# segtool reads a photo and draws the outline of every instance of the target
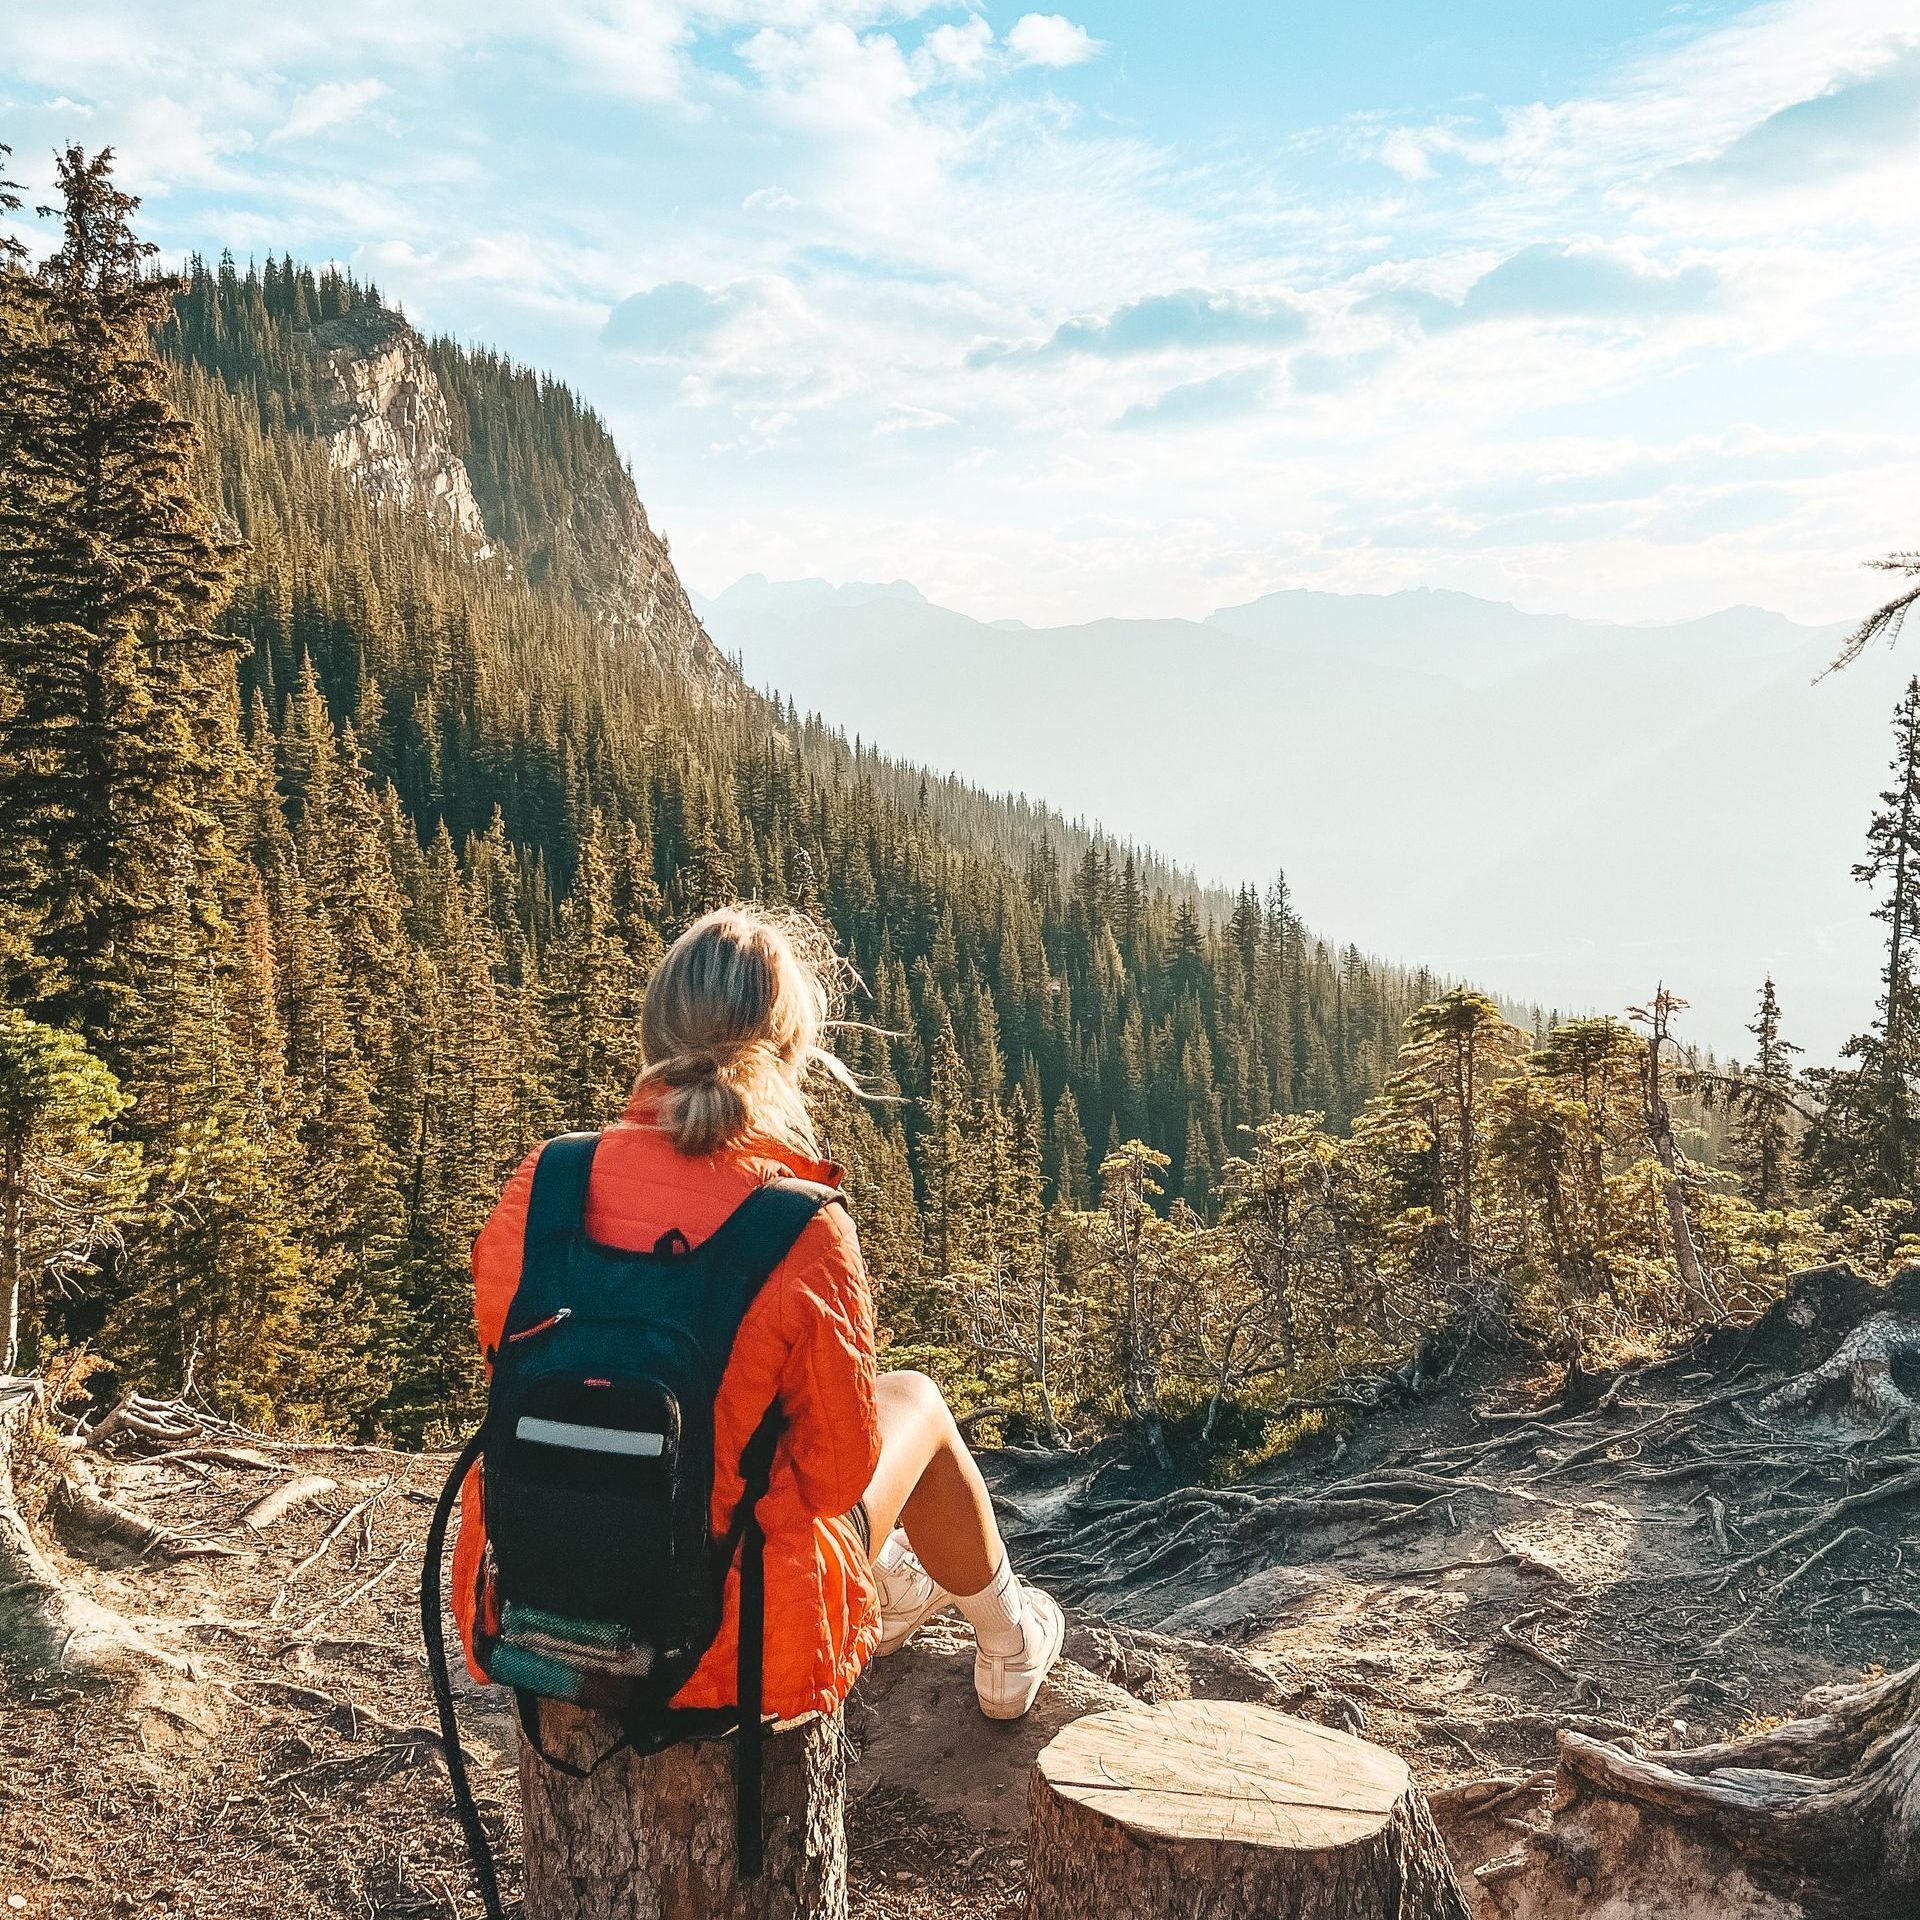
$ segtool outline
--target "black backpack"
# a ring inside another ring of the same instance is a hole
[[[698,1247],[672,1232],[645,1253],[603,1246],[587,1238],[583,1216],[598,1134],[568,1134],[546,1144],[537,1161],[526,1226],[522,1272],[492,1364],[486,1419],[450,1472],[429,1528],[421,1589],[421,1619],[454,1799],[489,1915],[501,1912],[491,1855],[471,1797],[453,1706],[441,1615],[441,1565],[451,1512],[476,1461],[481,1469],[488,1544],[476,1596],[474,1655],[493,1683],[513,1687],[526,1742],[548,1764],[583,1778],[621,1749],[654,1752],[683,1739],[735,1734],[739,1863],[744,1878],[761,1870],[760,1750],[764,1604],[763,1538],[757,1514],[783,1422],[778,1402],[771,1404],[741,1456],[745,1492],[723,1534],[711,1532],[715,1398],[740,1324],[757,1293],[820,1209],[841,1199],[833,1189],[789,1178],[758,1188]],[[738,1707],[695,1711],[670,1706],[719,1632],[726,1580],[737,1555],[740,1566]],[[616,1720],[622,1736],[587,1769],[557,1759],[541,1745],[538,1713],[542,1697],[594,1707]]]

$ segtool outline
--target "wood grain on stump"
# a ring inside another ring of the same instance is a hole
[[[846,1920],[847,1898],[843,1741],[839,1717],[813,1716],[769,1732],[764,1749],[765,1866],[758,1880],[741,1881],[737,1868],[733,1741],[689,1742],[652,1755],[619,1754],[582,1782],[549,1767],[522,1742],[519,1763],[526,1869],[525,1920]],[[590,1765],[618,1735],[603,1717],[553,1702],[542,1702],[542,1740],[550,1752],[574,1765]]]
[[[1030,1780],[1030,1920],[1362,1920],[1466,1920],[1469,1911],[1430,1815],[1402,1760],[1365,1742],[1249,1703],[1186,1701],[1098,1712],[1068,1726],[1040,1753]]]

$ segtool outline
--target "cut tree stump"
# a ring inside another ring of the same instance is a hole
[[[1425,1803],[1400,1759],[1368,1743],[1252,1704],[1188,1700],[1098,1712],[1067,1726],[1040,1754],[1030,1780],[1029,1920],[1467,1920],[1469,1910]]]
[[[581,1781],[548,1766],[521,1740],[519,1763],[525,1854],[524,1920],[846,1920],[848,1893],[844,1813],[845,1749],[839,1717],[813,1716],[769,1730],[764,1747],[765,1864],[759,1878],[742,1882],[737,1870],[733,1741],[693,1741],[645,1757],[623,1751]],[[553,1702],[542,1702],[541,1739],[547,1750],[573,1766],[589,1766],[618,1739],[617,1728],[602,1716]]]

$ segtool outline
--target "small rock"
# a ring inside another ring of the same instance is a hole
[[[27,1907],[28,1903],[25,1897],[16,1893],[7,1896],[6,1903],[9,1908],[16,1911],[24,1911]]]
[[[1323,1721],[1327,1726],[1349,1734],[1356,1734],[1364,1728],[1366,1721],[1364,1708],[1355,1700],[1340,1694],[1329,1694],[1323,1702]]]

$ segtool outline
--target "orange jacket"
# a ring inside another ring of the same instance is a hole
[[[837,1205],[817,1215],[756,1298],[743,1320],[716,1400],[713,1525],[724,1526],[742,1492],[739,1455],[776,1395],[788,1419],[760,1511],[766,1538],[765,1708],[782,1718],[837,1708],[870,1656],[880,1633],[871,1569],[845,1515],[865,1491],[879,1458],[873,1318],[869,1288],[852,1223]],[[585,1220],[592,1237],[613,1246],[644,1251],[674,1227],[696,1244],[714,1231],[754,1187],[787,1175],[838,1185],[839,1169],[754,1137],[705,1157],[684,1156],[654,1127],[651,1091],[636,1094],[621,1122],[606,1131],[593,1166]],[[519,1278],[537,1148],[515,1172],[473,1248],[476,1323],[484,1351],[497,1347]],[[492,1598],[482,1594],[484,1524],[477,1466],[464,1487],[451,1593],[470,1668],[484,1681],[471,1651],[474,1614]],[[735,1699],[738,1573],[729,1582],[721,1632],[674,1704],[693,1707],[729,1706]]]

